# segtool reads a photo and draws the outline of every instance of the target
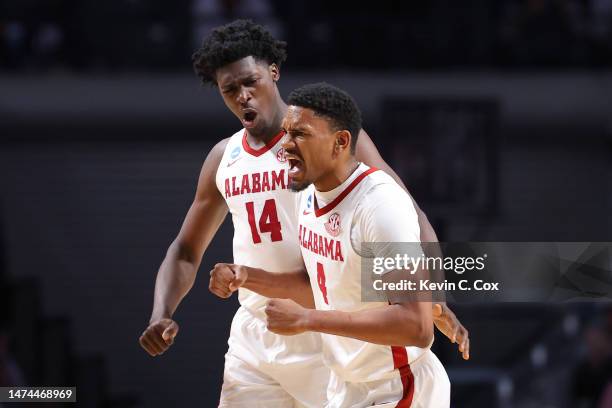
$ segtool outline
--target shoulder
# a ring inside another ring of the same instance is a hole
[[[412,201],[406,192],[386,174],[379,182],[370,183],[355,209],[354,222],[360,230],[365,241],[373,242],[382,241],[418,241],[419,233],[418,217]]]
[[[216,152],[217,154],[220,152],[224,152],[229,143],[231,139],[231,137],[229,137],[224,139],[223,139],[216,144],[215,145],[211,150],[211,152]]]
[[[242,147],[242,140],[244,135],[245,129],[240,129],[231,136],[227,138],[223,139],[219,142],[212,148],[210,152],[207,160],[210,159],[215,162],[218,166],[222,160],[227,156],[238,155]]]
[[[382,170],[377,170],[369,174],[364,181],[364,190],[362,198],[359,202],[358,207],[384,207],[388,208],[397,207],[403,207],[407,201],[412,203],[411,199],[404,189],[398,185],[392,177]]]
[[[205,163],[206,166],[206,162],[213,162],[210,164],[215,164],[218,166],[222,159],[228,145],[232,137],[230,137],[223,139],[213,146],[209,153]]]

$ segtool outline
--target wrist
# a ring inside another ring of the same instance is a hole
[[[304,331],[318,331],[317,329],[318,325],[317,322],[318,314],[316,309],[311,309],[305,308],[304,315],[303,323],[303,327]]]
[[[244,277],[244,281],[240,286],[244,288],[252,290],[253,288],[257,288],[258,282],[258,278],[260,269],[255,268],[246,266],[241,266],[242,271],[241,272]]]
[[[172,314],[166,311],[154,312],[156,311],[154,311],[151,316],[148,324],[152,324],[161,320],[166,319],[172,319]]]

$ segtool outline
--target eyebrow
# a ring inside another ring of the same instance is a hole
[[[293,133],[307,133],[308,131],[308,129],[302,126],[298,127],[295,127],[287,130],[290,132]]]
[[[233,86],[235,86],[236,83],[240,83],[246,81],[253,80],[257,79],[257,78],[259,74],[257,73],[251,73],[244,76],[238,78],[234,81],[232,81],[228,83],[221,83],[221,87],[223,88],[227,88]]]
[[[233,82],[229,82],[231,83],[221,84],[221,89],[224,91],[231,90],[229,89],[235,88],[235,84]]]

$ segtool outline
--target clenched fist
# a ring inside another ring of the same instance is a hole
[[[218,263],[210,272],[209,290],[214,294],[222,298],[227,298],[246,282],[248,275],[248,269],[240,265],[222,263]]]
[[[267,318],[267,328],[272,332],[283,335],[294,335],[302,333],[308,330],[308,321],[311,310],[303,307],[291,299],[270,299],[267,303],[265,311]]]
[[[171,319],[167,318],[164,318],[151,323],[139,338],[139,344],[152,356],[162,355],[174,342],[174,339],[178,333],[179,327],[177,323]]]

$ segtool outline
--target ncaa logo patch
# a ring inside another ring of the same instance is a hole
[[[307,200],[307,207],[309,210],[312,204],[312,195],[310,195]]]
[[[328,222],[324,224],[326,230],[331,236],[336,237],[341,233],[340,224],[340,215],[337,213],[333,213],[335,214],[330,215]]]
[[[284,163],[287,161],[286,157],[286,153],[284,148],[280,148],[277,152],[276,156],[279,162]]]
[[[239,147],[235,147],[231,152],[230,157],[231,159],[235,159],[240,153],[241,152],[241,148],[238,146]]]

